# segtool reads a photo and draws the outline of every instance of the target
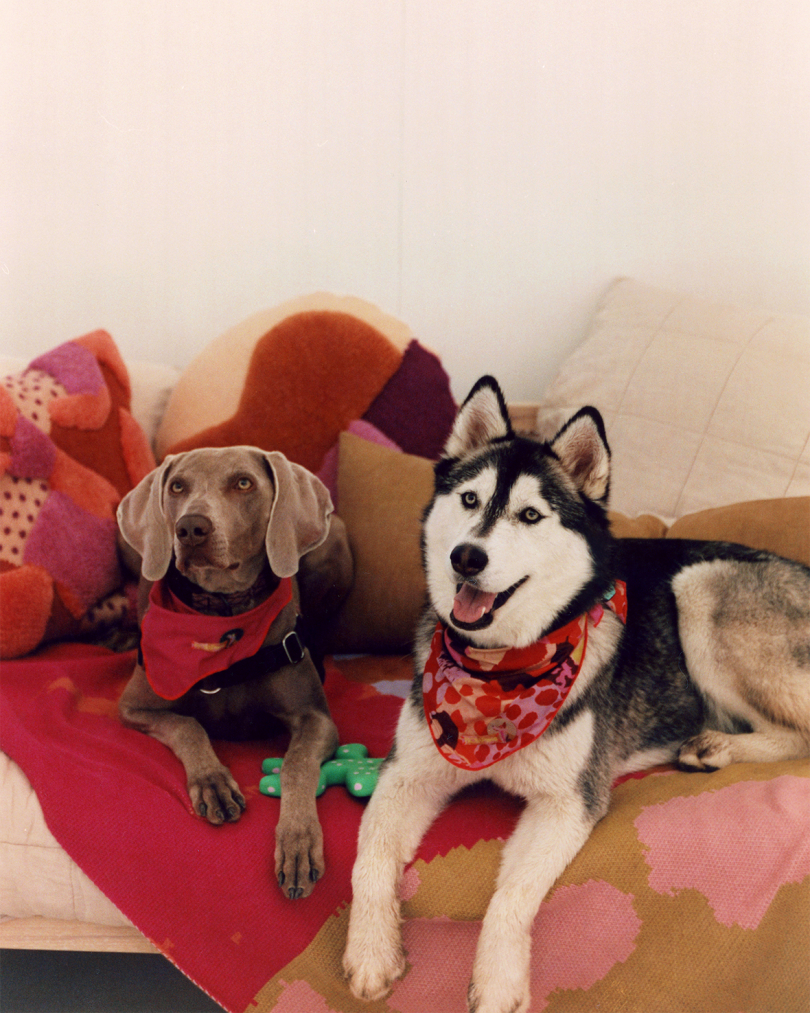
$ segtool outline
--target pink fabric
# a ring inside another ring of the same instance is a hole
[[[104,378],[95,355],[88,349],[75,342],[66,342],[32,361],[28,369],[40,369],[60,382],[69,395],[82,394],[97,395],[105,385]]]
[[[756,929],[779,888],[788,883],[799,883],[810,874],[810,780],[786,775],[767,781],[740,782],[693,797],[677,798],[644,810],[635,822],[641,840],[647,847],[645,858],[650,867],[649,885],[660,893],[672,895],[681,890],[697,889],[708,899],[718,923],[729,926],[735,924],[745,929]],[[734,854],[746,874],[728,877],[729,854]]]

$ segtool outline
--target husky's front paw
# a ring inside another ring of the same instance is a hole
[[[519,989],[513,992],[506,988],[500,983],[494,988],[481,987],[474,979],[469,985],[467,1001],[470,1013],[525,1013],[529,1008],[530,996],[528,988],[523,990]]]
[[[713,771],[728,766],[733,760],[732,751],[731,736],[718,731],[708,730],[686,741],[680,748],[678,761],[681,766],[689,770],[706,771]]]
[[[361,953],[356,953],[356,948],[350,943],[347,947],[343,959],[343,970],[351,991],[356,998],[366,1001],[371,1001],[379,999],[386,995],[394,982],[405,972],[405,958],[400,945],[383,952],[381,947],[370,947]]]

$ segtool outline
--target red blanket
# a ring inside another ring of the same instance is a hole
[[[117,718],[117,699],[132,669],[135,656],[77,645],[61,645],[22,661],[4,662],[0,687],[0,747],[24,769],[41,803],[48,826],[63,848],[122,912],[192,980],[229,1011],[244,1011],[267,981],[311,943],[321,926],[350,900],[350,878],[358,826],[364,804],[339,787],[329,788],[317,802],[324,831],[327,872],[310,898],[293,902],[282,896],[273,875],[274,832],[279,803],[258,793],[262,758],[283,753],[285,742],[217,743],[218,754],[234,773],[249,803],[240,822],[215,828],[191,814],[182,766],[168,749],[145,735],[123,728]],[[402,700],[348,679],[334,665],[327,673],[326,690],[342,742],[363,742],[373,756],[386,755]],[[418,854],[426,860],[461,844],[471,847],[478,839],[509,836],[519,807],[517,802],[484,789],[462,800],[437,821]]]

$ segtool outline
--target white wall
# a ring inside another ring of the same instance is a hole
[[[442,356],[460,397],[483,370],[497,373],[511,399],[538,397],[563,355],[580,339],[599,293],[622,273],[710,297],[805,313],[810,308],[810,4],[803,0],[308,0],[0,0],[0,129],[2,133],[3,220],[0,229],[0,351],[23,356],[102,325],[112,333],[125,355],[157,358],[183,367],[214,335],[262,307],[317,289],[351,292],[402,318]]]

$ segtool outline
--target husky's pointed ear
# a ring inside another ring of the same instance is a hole
[[[446,458],[456,458],[496,440],[510,438],[513,434],[504,397],[495,379],[490,376],[484,376],[477,381],[459,410],[451,432],[445,445],[443,453]]]
[[[608,497],[610,477],[610,452],[601,415],[595,408],[585,407],[579,411],[567,422],[550,443],[550,447],[584,496],[605,505]]]

